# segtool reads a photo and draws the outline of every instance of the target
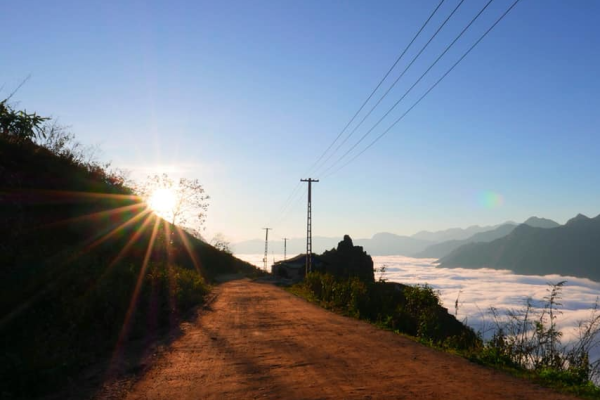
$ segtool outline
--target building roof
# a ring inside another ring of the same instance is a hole
[[[275,262],[274,265],[280,265],[285,264],[289,265],[296,264],[301,265],[305,265],[306,261],[306,255],[307,254],[303,253],[287,259]],[[312,261],[315,262],[319,262],[320,264],[321,260],[320,257],[316,255],[313,252],[312,257]]]

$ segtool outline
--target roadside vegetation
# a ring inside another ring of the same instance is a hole
[[[310,273],[305,280],[289,288],[291,292],[326,308],[352,317],[366,320],[383,328],[413,337],[421,343],[460,355],[480,364],[500,369],[517,376],[533,380],[556,389],[590,399],[600,398],[600,388],[594,384],[600,377],[600,359],[590,363],[590,353],[600,346],[600,310],[596,306],[588,320],[580,322],[577,341],[563,346],[561,340],[563,333],[557,328],[556,319],[560,312],[563,281],[549,286],[548,293],[541,308],[533,308],[533,300],[528,299],[524,308],[501,313],[493,308],[489,313],[492,322],[488,332],[476,332],[458,321],[443,308],[438,293],[427,285],[411,286],[386,282],[383,269],[377,282],[364,282],[355,277],[341,278],[318,272]],[[484,340],[484,336],[492,339]]]
[[[176,330],[182,318],[194,307],[203,303],[213,277],[223,273],[256,274],[256,268],[231,256],[228,252],[215,248],[152,212],[131,187],[124,174],[96,161],[89,149],[81,146],[67,130],[37,115],[14,109],[5,100],[0,105],[0,240],[0,398],[32,398],[76,384],[79,376],[89,366],[103,364],[107,374],[121,363],[123,355],[134,340],[141,349]]]
[[[562,343],[564,334],[558,329],[556,321],[561,312],[561,291],[566,282],[562,281],[555,284],[550,284],[541,306],[534,307],[534,299],[527,298],[522,309],[500,312],[493,308],[488,312],[492,322],[488,332],[483,332],[479,335],[491,337],[482,348],[469,354],[469,359],[487,365],[491,365],[530,377],[547,385],[588,398],[600,398],[600,388],[593,383],[600,381],[600,360],[590,361],[590,354],[600,348],[600,311],[597,304],[591,311],[590,318],[578,323],[577,339],[567,344]]]
[[[327,273],[315,272],[309,274],[304,281],[289,289],[294,293],[313,301],[329,309],[357,318],[364,319],[390,330],[416,337],[422,342],[437,346],[465,350],[481,346],[481,341],[474,331],[457,320],[442,307],[437,293],[430,286],[409,286],[380,280],[376,282],[365,282],[355,277],[347,278],[339,278]]]

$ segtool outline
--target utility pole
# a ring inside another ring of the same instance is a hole
[[[265,244],[265,249],[263,263],[264,261],[264,269],[266,272],[268,261],[267,263],[268,253],[268,232],[273,228],[261,228],[264,229],[266,231]]]
[[[301,182],[308,182],[308,197],[307,220],[307,239],[306,262],[306,274],[312,272],[312,233],[311,200],[311,186],[313,182],[319,182],[319,180],[310,178],[306,179],[301,179]]]
[[[288,238],[283,238],[284,242],[284,262],[286,259],[286,252],[287,242]]]

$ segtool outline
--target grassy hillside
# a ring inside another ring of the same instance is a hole
[[[97,164],[83,162],[68,153],[60,154],[26,140],[18,140],[4,133],[0,140],[0,397],[30,398],[62,387],[88,365],[106,357],[116,360],[132,338],[151,343],[168,327],[177,325],[180,317],[190,308],[202,303],[211,281],[217,274],[237,272],[256,273],[254,267],[191,236],[153,215],[122,181]]]

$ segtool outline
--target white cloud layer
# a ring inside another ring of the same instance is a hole
[[[459,299],[457,318],[464,321],[476,330],[484,329],[491,321],[488,311],[491,306],[502,312],[523,307],[528,296],[534,300],[533,304],[542,308],[544,297],[548,296],[549,283],[557,283],[561,281],[567,281],[562,291],[561,308],[562,312],[557,322],[564,334],[564,341],[572,340],[578,321],[588,319],[600,293],[600,283],[586,279],[556,275],[537,276],[525,275],[517,275],[507,270],[447,268],[436,268],[434,264],[435,259],[417,259],[401,256],[373,257],[376,267],[387,266],[386,279],[407,284],[428,284],[438,290],[444,305],[451,313],[455,313],[455,301]]]

